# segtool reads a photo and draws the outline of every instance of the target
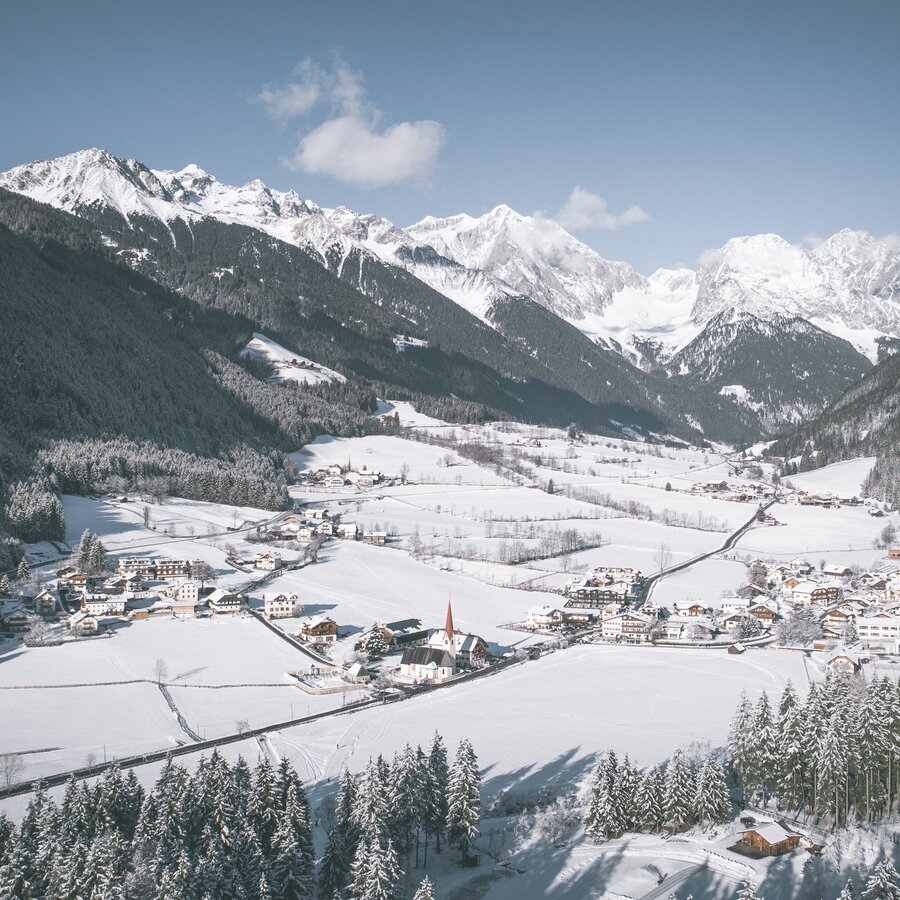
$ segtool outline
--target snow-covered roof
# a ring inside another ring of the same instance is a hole
[[[752,828],[746,830],[743,834],[752,833],[756,833],[771,845],[776,845],[794,836],[777,823],[773,822],[756,825]]]

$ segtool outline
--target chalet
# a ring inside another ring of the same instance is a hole
[[[789,590],[794,603],[802,605],[827,605],[835,603],[841,599],[842,589],[839,585],[807,581],[802,581]]]
[[[69,618],[69,627],[72,632],[79,635],[96,634],[99,629],[99,623],[96,617],[85,612],[81,611],[74,614]]]
[[[780,824],[772,822],[757,825],[752,828],[742,832],[741,843],[761,854],[766,856],[779,855],[791,851],[799,845],[800,839],[798,835],[787,832]]]
[[[357,530],[355,525],[339,525],[335,532],[336,536],[345,539],[355,539],[357,536]]]
[[[303,641],[314,644],[327,644],[335,642],[337,638],[337,624],[329,617],[318,615],[300,620],[299,638]]]
[[[890,548],[888,551],[888,558],[892,560],[900,560],[900,547],[895,548]]]
[[[695,601],[674,601],[673,608],[678,615],[692,617],[696,617],[705,616],[708,612],[707,608],[700,603]]]
[[[321,535],[330,536],[334,535],[334,526],[331,520],[323,520],[318,526],[317,533]]]
[[[0,630],[8,634],[12,634],[23,633],[28,630],[33,620],[33,615],[23,607],[18,605],[8,609],[0,614]]]
[[[315,521],[319,521],[330,518],[330,512],[324,508],[316,508],[308,511],[308,518]],[[338,471],[334,474],[341,474],[338,466]]]
[[[279,554],[270,551],[266,553],[257,555],[254,561],[254,566],[257,570],[268,571],[275,571],[282,567],[282,560]]]
[[[710,640],[715,636],[716,630],[714,623],[704,617],[690,616],[671,616],[663,622],[664,636],[666,640],[701,642]]]
[[[563,611],[557,608],[550,606],[536,606],[528,610],[526,616],[526,622],[529,628],[543,628],[560,626],[564,623],[565,615]]]
[[[790,570],[800,575],[807,576],[813,572],[813,566],[809,562],[801,558],[796,558],[790,562]]]
[[[88,583],[88,576],[81,572],[77,572],[66,579],[67,587],[71,590],[78,591],[87,589]]]
[[[844,578],[849,577],[852,573],[849,567],[837,564],[830,564],[825,566],[822,570],[823,575],[830,578]]]
[[[181,577],[188,577],[190,574],[190,565],[187,560],[165,559],[156,560],[155,567],[155,574],[156,580],[164,580]]]
[[[655,622],[649,617],[640,613],[621,613],[603,620],[601,628],[601,634],[605,639],[618,640],[633,643],[641,643],[649,641],[651,628]]]
[[[34,599],[34,611],[43,616],[51,616],[56,612],[58,605],[58,599],[55,593],[47,589],[40,592]]]
[[[861,661],[859,655],[845,648],[836,648],[826,662],[826,672],[831,673],[845,675],[854,675],[859,673],[862,668]]]
[[[156,565],[151,558],[131,557],[125,557],[118,559],[116,567],[116,572],[123,575],[134,573],[143,576],[152,578],[156,576]]]
[[[368,544],[377,545],[386,545],[387,536],[386,532],[380,531],[365,531],[363,534],[363,542]]]
[[[215,590],[208,596],[207,601],[210,610],[217,614],[229,614],[239,612],[241,607],[241,599],[239,595],[224,590],[220,588]]]
[[[451,679],[457,672],[455,661],[452,655],[446,650],[434,647],[423,646],[421,647],[410,647],[404,650],[400,665],[400,675],[415,683],[438,683]]]
[[[777,616],[776,611],[766,604],[760,603],[753,603],[748,610],[749,614],[757,618],[762,624],[771,625],[776,621]]]
[[[838,607],[830,610],[826,613],[823,622],[829,626],[836,629],[841,629],[854,619],[854,614],[845,607]]]
[[[487,646],[485,641],[477,635],[455,631],[453,622],[451,605],[448,601],[447,615],[444,628],[429,632],[426,646],[446,651],[451,654],[457,666],[465,668],[480,668],[485,665],[487,653]]]
[[[311,527],[308,525],[302,525],[297,529],[296,538],[299,541],[310,541],[313,535],[316,531],[315,527]]]
[[[331,488],[344,487],[346,484],[345,478],[341,475],[332,475],[327,478],[324,485]]]
[[[56,578],[63,582],[67,582],[70,577],[79,573],[79,569],[73,566],[67,566],[55,571]]]
[[[303,609],[297,594],[288,594],[264,595],[264,615],[269,619],[292,617],[302,614]]]

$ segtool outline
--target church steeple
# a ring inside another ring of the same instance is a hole
[[[445,630],[448,640],[452,641],[454,637],[454,630],[452,614],[452,609],[450,601],[448,601],[447,618],[446,616]]]

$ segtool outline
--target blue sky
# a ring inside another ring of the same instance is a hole
[[[526,214],[538,210],[560,219],[604,256],[627,260],[646,273],[661,265],[694,264],[701,253],[736,235],[772,230],[795,242],[850,226],[882,234],[900,232],[899,4],[895,2],[567,2],[550,4],[381,2],[129,3],[83,0],[76,4],[5,4],[2,22],[4,51],[0,59],[0,168],[96,145],[164,169],[195,162],[222,180],[240,184],[255,177],[321,203],[377,212],[402,225],[428,214],[481,213],[502,202]]]

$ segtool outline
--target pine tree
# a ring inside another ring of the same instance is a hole
[[[434,886],[428,876],[426,875],[421,882],[412,900],[435,900]]]
[[[767,796],[770,766],[777,753],[775,724],[768,695],[764,690],[758,701],[754,714],[747,755],[746,774],[751,792],[761,791],[764,803]]]
[[[464,859],[478,832],[478,824],[480,816],[480,775],[475,754],[468,740],[464,738],[460,744],[449,775],[447,828],[450,840],[457,842]]]
[[[737,900],[764,900],[764,898],[757,896],[749,882],[746,882],[738,892],[736,896]]]
[[[352,860],[344,840],[344,830],[336,823],[329,831],[325,852],[320,867],[318,884],[320,897],[324,900],[328,900],[342,889],[346,882]]]
[[[3,573],[0,577],[0,596],[8,596],[10,592],[10,583],[8,577]]]
[[[856,900],[856,894],[852,880],[848,878],[848,879],[837,900]]]
[[[741,783],[742,792],[745,802],[748,790],[748,777],[751,771],[751,741],[753,722],[753,709],[749,698],[746,692],[742,691],[737,709],[729,730],[728,743],[728,759],[732,770]]]
[[[783,691],[779,706],[776,736],[778,751],[770,764],[774,766],[774,789],[780,803],[789,809],[799,808],[803,797],[807,760],[807,743],[804,712],[792,683],[788,681]]]
[[[900,900],[900,888],[897,883],[898,875],[890,859],[886,859],[878,865],[873,873],[869,878],[861,895],[861,900]]]
[[[261,758],[254,772],[246,812],[248,821],[256,835],[263,853],[269,854],[273,837],[279,825],[278,806],[275,773],[267,758]]]
[[[377,659],[383,657],[388,649],[387,643],[380,626],[376,625],[366,636],[363,646],[364,651],[370,658]]]
[[[28,877],[29,864],[26,851],[18,837],[14,834],[9,841],[4,853],[0,858],[0,897],[16,898],[16,900],[34,900],[42,895],[36,893]]]
[[[414,847],[420,824],[420,800],[424,786],[421,780],[416,756],[410,745],[406,744],[403,750],[395,759],[392,768],[389,789],[389,820],[391,833],[398,852],[402,855],[409,854]]]
[[[23,556],[18,565],[16,573],[16,579],[19,584],[24,586],[29,580],[31,576],[31,570],[27,558]]]
[[[425,789],[425,826],[426,834],[436,836],[436,850],[440,852],[441,835],[445,832],[448,813],[447,801],[449,786],[449,769],[446,749],[442,737],[436,731],[428,757],[427,778]]]
[[[677,830],[691,824],[693,819],[693,800],[695,788],[695,780],[691,768],[682,751],[679,747],[673,754],[666,768],[665,777],[665,795],[664,799],[665,821]]]
[[[665,819],[665,798],[663,777],[661,771],[656,767],[652,767],[644,772],[639,784],[635,802],[635,807],[637,811],[636,824],[639,830],[647,832],[659,831]]]
[[[704,825],[714,825],[726,822],[731,819],[731,801],[726,782],[724,771],[712,755],[707,755],[698,773],[695,812],[695,817],[698,822]]]
[[[591,792],[585,823],[587,833],[596,840],[604,840],[621,835],[624,829],[624,824],[619,803],[618,789],[619,771],[615,754],[611,750],[598,758],[592,779]]]
[[[637,795],[641,780],[640,772],[631,762],[629,756],[625,754],[618,772],[617,787],[619,802],[619,807],[624,831],[634,831],[639,811],[637,804]]]

